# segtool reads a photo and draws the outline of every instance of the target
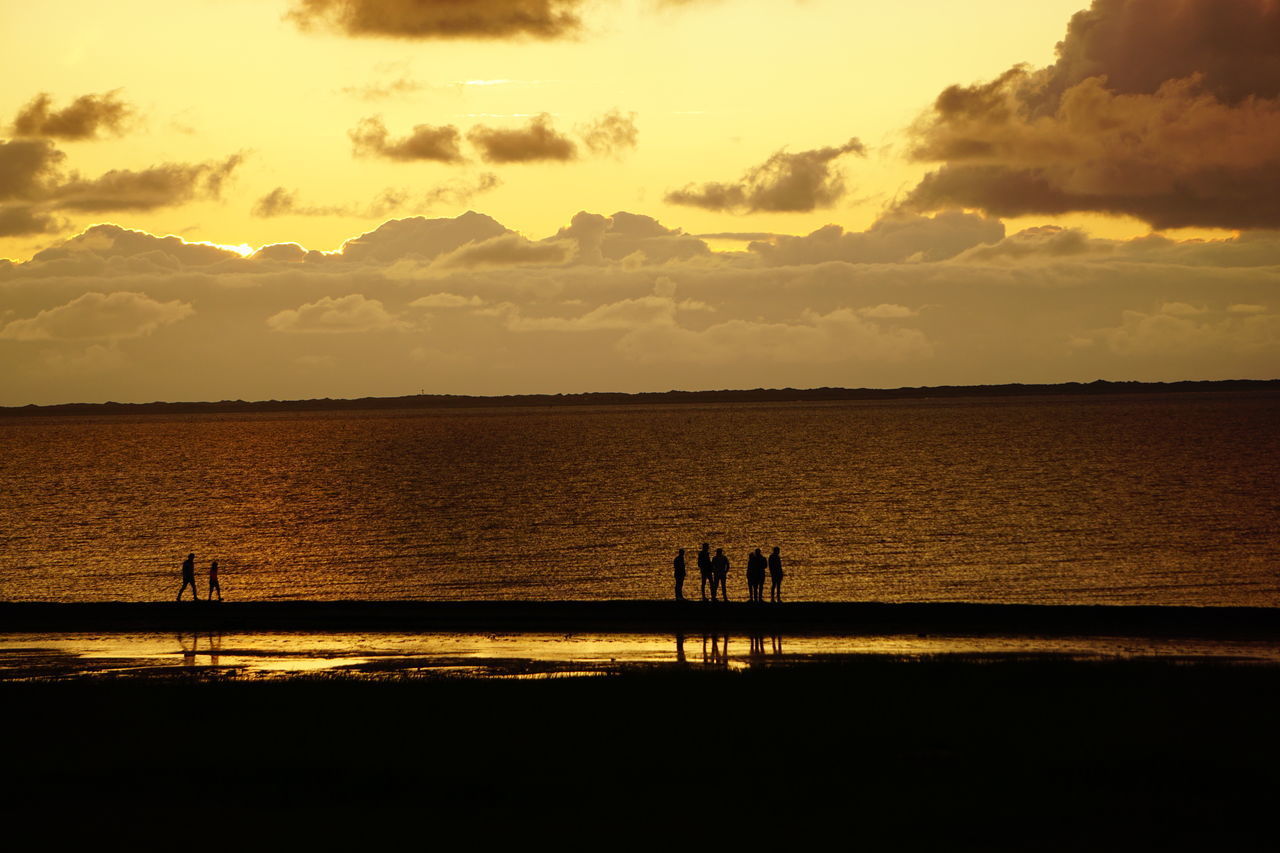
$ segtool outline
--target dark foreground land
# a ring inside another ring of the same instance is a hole
[[[24,603],[0,601],[0,629],[7,632],[98,631],[403,631],[657,632],[714,630],[775,630],[790,633],[865,634],[869,633],[1095,635],[1162,637],[1230,637],[1259,640],[1280,639],[1280,607],[1064,606],[954,603],[796,602],[779,604],[719,603],[628,600],[532,602],[528,601],[344,601],[214,602],[188,600],[181,602]]]
[[[413,845],[488,848],[495,835],[514,840],[523,849],[605,849],[660,845],[802,849],[1275,849],[1272,817],[1280,780],[1280,672],[1275,667],[1180,661],[1079,662],[1054,659],[949,658],[906,661],[884,657],[745,671],[634,668],[602,677],[541,680],[353,680],[331,676],[262,683],[221,680],[207,673],[178,679],[0,684],[7,725],[1,800],[11,826],[48,811],[91,826],[179,824],[185,838],[227,831],[244,840],[266,840],[265,829],[285,826],[293,842],[355,824],[370,835],[359,849],[384,846],[369,840],[390,829],[408,833]]]

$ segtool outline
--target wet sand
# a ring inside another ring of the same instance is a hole
[[[1280,788],[1280,666],[1221,659],[1080,659],[1059,655],[803,655],[799,666],[763,653],[766,666],[703,665],[701,641],[686,644],[688,666],[568,662],[528,668],[514,661],[496,663],[498,678],[477,678],[469,671],[414,678],[400,660],[386,669],[372,656],[355,671],[294,672],[286,679],[244,680],[211,666],[158,666],[138,676],[0,682],[0,702],[10,723],[0,802],[15,817],[48,812],[119,823],[209,821],[199,831],[249,839],[283,826],[293,840],[355,827],[368,847],[391,830],[424,841],[463,827],[471,847],[506,835],[524,846],[547,836],[569,846],[723,844],[808,848],[1025,850],[1268,849],[1274,842],[1270,816]],[[627,643],[623,630],[673,635],[733,632],[735,650],[755,635],[898,636],[917,644],[920,634],[1175,637],[1270,642],[1280,636],[1278,612],[1266,609],[1039,607],[856,604],[708,605],[664,602],[462,603],[171,602],[132,604],[0,604],[6,631],[228,632],[217,653],[233,654],[232,631],[306,631],[341,642],[335,632],[594,631],[610,643]],[[212,654],[207,635],[192,656]]]
[[[1064,606],[946,603],[880,603],[874,602],[753,604],[745,602],[599,601],[534,602],[518,601],[345,601],[213,602],[209,601],[52,603],[0,602],[0,632],[88,631],[480,631],[573,632],[776,631],[831,634],[1013,634],[1280,639],[1280,608],[1125,606]]]
[[[147,826],[165,818],[203,837],[222,831],[250,841],[266,830],[283,826],[292,840],[351,827],[368,834],[363,849],[388,830],[436,840],[460,831],[477,847],[506,832],[528,847],[534,838],[559,838],[570,846],[708,843],[800,849],[1268,849],[1280,761],[1278,669],[1183,662],[1023,660],[862,658],[799,668],[628,670],[593,679],[356,681],[319,675],[261,683],[180,679],[0,684],[10,729],[0,803],[25,819],[46,807],[57,816]]]

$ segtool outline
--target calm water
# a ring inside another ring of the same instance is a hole
[[[723,545],[733,561],[731,597],[746,598],[742,570],[749,548],[780,545],[789,569],[785,590],[793,600],[841,600],[1280,605],[1280,395],[1259,393],[962,401],[179,417],[16,418],[0,420],[0,600],[164,600],[177,591],[181,558],[194,550],[202,584],[211,558],[220,561],[224,594],[234,599],[548,599],[655,598],[668,596],[674,548]]]
[[[233,633],[100,633],[0,634],[0,682],[33,679],[142,675],[214,667],[223,676],[265,678],[330,671],[356,677],[415,674],[487,677],[587,675],[632,666],[656,667],[688,665],[734,669],[778,665],[796,666],[876,655],[908,660],[956,656],[995,656],[1031,655],[1090,660],[1142,658],[1280,665],[1280,645],[1270,641],[1127,637],[1085,637],[864,635],[860,636],[705,634],[640,634],[308,633],[257,632]]]

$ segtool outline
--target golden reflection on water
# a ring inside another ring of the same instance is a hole
[[[795,665],[842,656],[885,655],[907,659],[949,655],[1008,655],[1047,654],[1086,658],[1177,657],[1227,658],[1280,664],[1280,643],[1261,641],[1221,641],[1171,638],[893,635],[889,636],[814,636],[761,633],[736,634],[721,631],[702,633],[648,634],[350,634],[181,632],[176,634],[0,634],[0,680],[40,676],[42,671],[59,676],[175,667],[193,672],[218,671],[240,676],[337,671],[384,676],[407,673],[501,675],[532,666],[543,674],[575,672],[580,666],[594,672],[629,665],[671,665],[738,670],[756,666]]]

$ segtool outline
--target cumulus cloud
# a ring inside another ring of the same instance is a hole
[[[932,354],[932,345],[920,330],[897,327],[887,328],[865,319],[854,309],[840,308],[825,314],[807,312],[795,322],[769,322],[756,320],[734,319],[697,331],[672,325],[652,325],[631,331],[619,341],[618,348],[630,358],[644,363],[671,362],[707,365],[775,363],[785,364],[843,362],[897,362],[929,358]]]
[[[60,306],[40,312],[33,317],[11,321],[0,330],[0,340],[33,341],[119,340],[147,335],[162,326],[177,322],[193,314],[194,310],[190,304],[175,300],[164,302],[153,299],[144,293],[119,291],[111,293],[87,293]]]
[[[506,39],[515,38],[552,39],[572,37],[582,26],[578,10],[584,0],[296,0],[286,16],[303,30],[324,29],[352,36],[367,36],[412,39]]]
[[[1280,110],[1280,3],[1273,0],[1098,0],[1072,18],[1053,65],[1040,70],[1017,65],[992,81],[945,89],[913,129],[915,160],[943,163],[910,193],[903,206],[918,210],[972,206],[1000,216],[1086,211],[1134,216],[1157,228],[1192,226],[1239,228],[1280,226]]]
[[[56,246],[38,252],[33,258],[33,263],[78,272],[103,270],[102,262],[129,259],[145,259],[153,269],[175,270],[185,267],[202,267],[240,258],[236,252],[209,244],[188,242],[176,236],[158,236],[142,231],[128,229],[112,224],[98,224]],[[133,267],[123,267],[129,273],[137,270]]]
[[[1165,303],[1154,311],[1125,310],[1119,325],[1099,330],[1093,337],[1104,342],[1112,352],[1122,356],[1143,357],[1163,357],[1226,350],[1242,352],[1280,353],[1280,314],[1252,313],[1242,316],[1209,311],[1182,303]]]
[[[439,292],[418,298],[408,304],[412,307],[434,309],[471,308],[478,307],[484,305],[484,300],[475,294],[469,297],[447,292]]]
[[[100,132],[122,134],[133,111],[131,106],[119,98],[117,90],[101,94],[88,94],[80,96],[61,110],[51,109],[52,99],[48,93],[40,93],[19,110],[12,123],[12,134],[19,137],[46,137],[70,140],[96,139]]]
[[[617,110],[613,110],[579,129],[578,134],[590,151],[601,156],[619,154],[623,149],[636,148],[638,137],[638,129],[635,123],[636,113],[624,114]]]
[[[301,305],[297,308],[281,311],[269,317],[265,323],[276,332],[294,333],[340,334],[401,329],[407,325],[395,315],[387,311],[380,300],[367,298],[360,294],[351,294],[343,297],[323,297],[314,302]]]
[[[582,211],[574,216],[569,226],[560,229],[552,239],[556,241],[568,240],[577,244],[577,262],[584,264],[599,264],[637,257],[649,263],[661,263],[698,257],[710,257],[711,253],[705,242],[678,229],[667,228],[651,217],[620,211],[609,217]]]
[[[435,126],[424,124],[414,126],[410,134],[400,139],[391,139],[387,130],[380,117],[370,117],[362,120],[358,126],[348,132],[353,144],[353,152],[358,156],[374,156],[399,161],[432,161],[446,163],[459,163],[465,161],[460,149],[460,134],[458,129],[451,125]]]
[[[510,233],[505,227],[486,215],[470,211],[454,218],[427,219],[420,217],[388,221],[374,230],[346,242],[342,250],[342,257],[350,261],[391,263],[404,258],[432,259],[455,250],[469,243],[482,241]]]
[[[909,260],[936,261],[952,257],[967,249],[982,244],[999,242],[1004,236],[1004,227],[1001,221],[974,214],[950,211],[931,217],[903,214],[893,214],[879,219],[866,231],[849,233],[837,225],[828,225],[802,237],[779,235],[768,241],[751,242],[749,249],[771,265],[809,264],[835,260],[853,263],[897,263]]]
[[[962,253],[961,259],[978,262],[1021,261],[1038,257],[1052,259],[1113,250],[1115,246],[1111,242],[1093,240],[1084,232],[1078,229],[1048,225],[1024,229],[999,241],[988,241],[989,245],[981,245]]]
[[[483,241],[469,243],[436,258],[432,265],[433,269],[471,269],[533,264],[563,264],[572,257],[574,246],[568,241],[531,241],[516,233],[506,233]]]
[[[530,119],[527,127],[510,129],[478,125],[468,132],[467,139],[480,150],[481,158],[490,163],[517,163],[541,161],[569,161],[577,158],[578,150],[575,142],[551,127],[551,115],[544,113]]]
[[[665,199],[669,203],[693,206],[716,211],[743,212],[807,212],[833,205],[847,193],[843,177],[834,162],[848,154],[865,155],[865,147],[854,137],[843,145],[792,153],[780,150],[759,166],[752,168],[735,183],[710,182],[699,185],[692,184],[666,194]]]

